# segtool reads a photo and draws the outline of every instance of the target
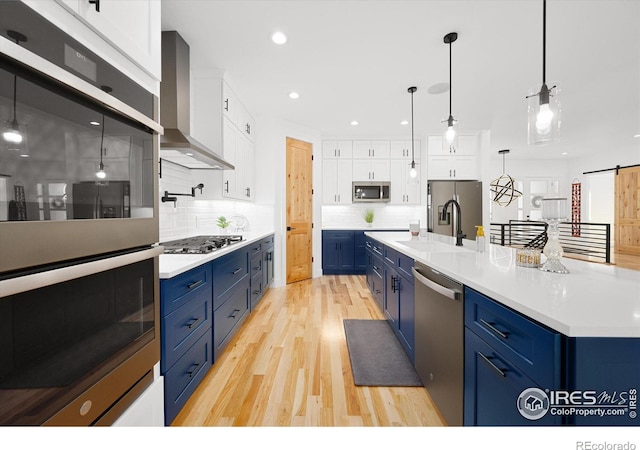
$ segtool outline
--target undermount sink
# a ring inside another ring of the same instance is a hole
[[[407,241],[396,241],[397,243],[411,248],[419,251],[432,252],[461,252],[470,251],[468,249],[450,244],[443,243],[435,241],[415,240],[409,240]]]

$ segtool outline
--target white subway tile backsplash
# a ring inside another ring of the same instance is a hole
[[[203,200],[199,198],[199,191],[196,189],[196,197],[184,196],[178,196],[175,207],[173,202],[160,203],[159,212],[159,222],[160,240],[164,241],[186,236],[200,234],[216,234],[220,232],[216,223],[219,216],[225,216],[228,220],[234,216],[244,216],[248,223],[244,231],[272,231],[274,227],[274,209],[272,205],[259,205],[252,202],[237,201],[224,199],[210,200]],[[163,164],[160,182],[160,198],[166,190],[170,193],[189,193],[194,185],[190,170],[170,163]]]

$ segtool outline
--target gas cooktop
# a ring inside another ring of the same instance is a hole
[[[210,235],[206,236],[199,236],[160,243],[164,248],[164,254],[207,254],[242,241],[242,235]]]

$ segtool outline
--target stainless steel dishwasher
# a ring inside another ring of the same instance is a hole
[[[449,426],[463,426],[463,313],[464,293],[462,284],[417,261],[413,270],[415,281],[415,370]]]

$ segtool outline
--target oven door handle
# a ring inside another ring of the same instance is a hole
[[[4,280],[0,280],[0,298],[20,293],[87,276],[100,272],[120,267],[156,257],[163,253],[165,247],[159,246],[155,246],[144,250],[128,253],[116,256],[74,265]]]

